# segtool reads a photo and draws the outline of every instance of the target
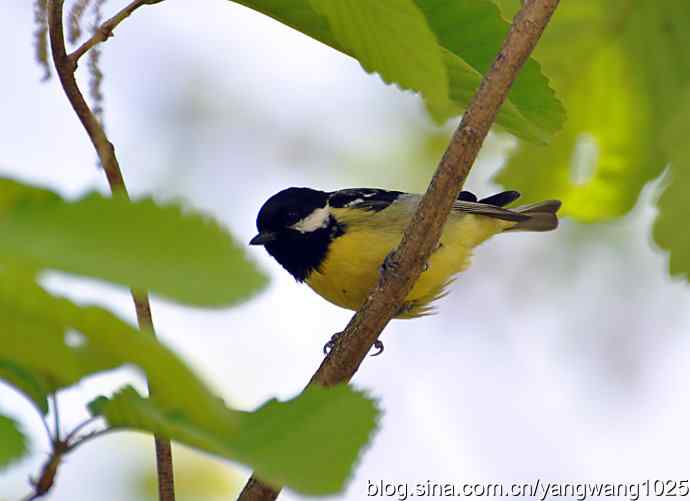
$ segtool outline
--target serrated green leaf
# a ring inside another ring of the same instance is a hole
[[[140,430],[161,434],[181,443],[230,459],[250,465],[262,479],[276,486],[285,485],[302,493],[320,495],[334,493],[342,489],[363,446],[367,443],[376,424],[379,413],[374,403],[360,393],[343,385],[332,388],[311,387],[298,397],[286,402],[270,401],[254,412],[240,414],[239,426],[235,430],[225,431],[207,426],[205,420],[193,419],[184,412],[169,412],[147,399],[142,398],[131,388],[125,388],[106,401],[102,399],[95,405],[96,413],[104,415],[111,427]]]
[[[16,364],[8,360],[3,360],[0,354],[0,381],[3,381],[12,386],[32,401],[43,415],[47,414],[49,410],[48,399],[49,390],[43,381],[38,377],[34,376],[31,372]]]
[[[174,300],[200,306],[224,306],[245,300],[264,286],[266,279],[247,259],[244,252],[218,223],[208,217],[184,208],[178,204],[161,205],[148,198],[130,203],[120,197],[110,198],[94,193],[75,201],[65,201],[56,194],[7,179],[0,180],[0,260],[21,262],[39,269],[53,269],[97,278],[140,289],[147,289]]]
[[[342,489],[362,449],[369,441],[376,427],[380,414],[375,402],[345,384],[329,388],[311,386],[302,394],[287,402],[269,401],[253,413],[244,414],[240,422],[241,433],[236,446],[244,461],[252,465],[259,476],[306,493],[322,495],[338,491]]]
[[[214,422],[224,429],[233,424],[222,403],[192,371],[171,351],[158,342],[154,337],[139,331],[103,308],[91,306],[78,306],[67,300],[47,293],[23,274],[5,270],[0,275],[0,357],[0,363],[9,363],[20,367],[38,379],[51,391],[69,386],[88,376],[128,364],[138,367],[145,373],[154,392],[153,398],[167,409],[186,409],[187,414],[196,419],[202,417],[207,422]]]
[[[690,4],[684,0],[669,0],[662,5],[652,0],[640,0],[633,5],[626,0],[597,1],[583,0],[561,4],[537,48],[537,54],[559,95],[563,98],[569,113],[565,129],[545,148],[522,143],[495,180],[502,185],[522,192],[526,202],[547,198],[559,198],[564,202],[561,214],[586,222],[600,221],[623,215],[633,207],[643,186],[660,175],[667,164],[670,152],[660,149],[661,133],[676,109],[678,100],[690,81]]]
[[[494,61],[510,28],[510,24],[502,18],[497,7],[489,0],[416,0],[441,46],[476,71],[478,76],[486,72]],[[535,59],[528,59],[513,84],[507,99],[497,118],[498,123],[510,132],[530,141],[545,143],[562,127],[565,119],[565,111]],[[451,98],[465,108],[479,83],[479,79],[472,85],[465,79],[458,79],[458,72],[449,70],[451,85]],[[447,64],[454,64],[447,60]]]
[[[91,400],[87,405],[88,409],[92,416],[103,416],[106,406],[109,404],[110,400],[108,397],[101,395]]]
[[[384,80],[421,93],[433,117],[440,122],[460,114],[467,105],[480,83],[482,73],[486,71],[498,52],[510,24],[500,17],[497,7],[485,0],[418,0],[414,2],[425,18],[427,28],[422,28],[416,13],[403,17],[404,23],[400,22],[400,15],[410,12],[408,0],[388,0],[382,2],[313,0],[318,8],[314,9],[310,0],[235,0],[239,3],[271,17],[346,54],[359,59],[367,70],[379,73]],[[516,135],[530,141],[545,142],[561,127],[565,117],[563,109],[536,62],[529,60],[496,119],[497,123]],[[431,51],[428,32],[435,37],[438,51]],[[446,70],[442,74],[438,72],[438,56]],[[412,27],[413,37],[405,31],[404,26]],[[439,94],[444,84],[446,90]]]
[[[4,469],[20,459],[28,453],[28,442],[26,437],[20,430],[16,422],[12,419],[4,415],[0,415],[0,470]]]

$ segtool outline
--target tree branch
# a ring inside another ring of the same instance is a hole
[[[52,436],[49,429],[46,428],[51,446],[51,451],[49,457],[43,465],[38,477],[34,479],[30,477],[30,484],[32,485],[33,491],[22,500],[25,501],[33,501],[46,495],[52,489],[60,465],[66,455],[85,443],[109,433],[122,430],[115,428],[108,428],[94,431],[81,437],[77,437],[79,431],[99,418],[93,417],[78,424],[71,432],[67,433],[64,439],[60,439],[56,431],[56,437]],[[59,430],[59,425],[55,427]],[[54,408],[57,409],[56,403]]]
[[[416,281],[439,239],[446,220],[485,138],[520,69],[531,53],[557,6],[560,0],[526,0],[514,19],[509,32],[491,68],[484,77],[477,91],[441,160],[428,188],[404,234],[399,248],[385,260],[385,270],[365,303],[353,317],[335,345],[308,383],[329,386],[349,381],[355,373],[384,328],[393,317]],[[252,475],[239,497],[239,501],[262,501],[275,499],[280,493]]]
[[[119,24],[130,16],[135,10],[144,5],[162,2],[164,0],[134,0],[128,5],[98,27],[91,37],[70,54],[68,56],[71,63],[76,66],[80,58],[93,47],[99,43],[103,42],[112,36],[115,29]]]
[[[30,476],[30,482],[33,488],[33,492],[24,498],[23,501],[32,501],[41,498],[50,491],[54,484],[58,469],[67,450],[65,442],[56,440],[51,443],[52,450],[49,457],[44,464],[38,478],[34,480]]]
[[[86,131],[96,151],[107,178],[113,196],[121,196],[128,199],[128,193],[112,143],[108,139],[101,125],[86,102],[75,79],[76,60],[66,54],[63,24],[63,8],[64,0],[49,0],[48,5],[48,27],[52,56],[63,89],[70,103]],[[170,441],[155,435],[155,447],[156,451],[160,501],[174,501],[174,493],[173,470]],[[149,300],[147,292],[132,289],[131,293],[135,307],[140,330],[150,332],[155,335]],[[139,0],[128,7],[137,4],[127,15],[112,25],[112,29],[140,5],[157,3],[163,0]]]

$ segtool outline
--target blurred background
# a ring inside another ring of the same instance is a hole
[[[384,333],[385,354],[365,362],[353,383],[378,399],[385,415],[370,447],[365,451],[345,492],[333,499],[364,500],[368,481],[415,482],[526,482],[534,480],[631,481],[687,478],[690,377],[690,295],[685,284],[668,278],[666,256],[655,248],[649,236],[660,180],[647,186],[631,214],[608,224],[580,225],[566,219],[557,233],[504,235],[485,243],[433,317],[391,323]],[[364,186],[423,191],[456,123],[438,128],[429,120],[419,98],[386,85],[361,69],[357,62],[282,25],[231,2],[199,2],[194,8],[179,0],[137,10],[102,48],[106,128],[116,148],[131,194],[181,199],[221,220],[242,243],[252,238],[257,210],[269,196],[287,186],[309,186],[324,189]],[[329,304],[292,279],[260,248],[246,250],[272,278],[269,288],[244,305],[228,310],[199,310],[153,299],[154,320],[161,339],[179,353],[233,406],[251,410],[270,397],[290,398],[299,392],[322,359],[321,346],[350,319],[351,313]],[[74,198],[91,189],[109,191],[92,149],[55,78],[45,83],[34,57],[32,11],[24,0],[4,1],[0,37],[9,69],[0,80],[0,175],[35,182]],[[48,499],[146,500],[155,498],[153,440],[141,434],[117,433],[91,443],[69,456]],[[175,446],[175,464],[180,500],[233,499],[250,472],[245,468]],[[31,438],[32,455],[0,476],[0,500],[16,500],[30,491],[26,477],[37,473],[49,450],[41,423],[29,403],[0,383],[0,408],[20,421]],[[135,322],[128,291],[52,273],[44,278],[47,286],[81,302],[104,304]],[[112,375],[92,379],[59,395],[64,427],[74,425],[86,416],[84,402],[140,376],[121,370]],[[509,135],[491,134],[465,188],[485,196],[501,189],[489,181],[517,143]],[[103,11],[107,16],[120,4],[109,2]],[[280,499],[303,499],[286,490]],[[81,69],[82,89],[88,77]]]

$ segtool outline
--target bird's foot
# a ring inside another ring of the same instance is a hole
[[[394,252],[390,252],[385,258],[379,270],[380,274],[388,271],[392,273],[396,273],[399,267],[399,263],[394,259]]]
[[[328,355],[335,346],[338,340],[342,335],[342,331],[337,333],[333,334],[329,341],[323,346],[323,351],[324,355]],[[382,342],[377,339],[374,344],[373,347],[376,351],[369,356],[377,356],[381,354],[384,350],[384,346]]]
[[[323,346],[323,351],[324,355],[328,355],[330,352],[335,346],[337,342],[337,341],[343,333],[342,332],[338,332],[334,334],[333,334],[329,341]]]
[[[377,339],[374,344],[373,347],[376,351],[377,352],[371,354],[370,356],[374,357],[379,355],[384,352],[384,347],[383,343],[379,340]]]
[[[417,307],[417,303],[413,301],[409,301],[402,304],[401,304],[394,318],[402,316],[408,313],[413,310]]]

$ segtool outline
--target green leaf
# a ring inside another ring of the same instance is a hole
[[[450,94],[454,102],[466,107],[479,84],[479,80],[472,84],[453,67],[460,61],[474,69],[478,78],[488,70],[495,59],[510,28],[510,24],[502,18],[498,9],[492,2],[485,0],[416,0],[417,4],[424,14],[440,45],[450,54],[455,56],[453,60],[446,59],[450,76]],[[562,127],[565,119],[565,111],[535,59],[528,59],[513,84],[505,104],[501,108],[497,121],[507,130],[527,140],[544,143],[550,140],[551,136]],[[446,118],[458,113],[456,109],[447,111]]]
[[[675,111],[678,101],[690,79],[690,3],[683,0],[669,0],[662,5],[652,0],[639,0],[634,6],[626,0],[582,0],[561,4],[537,49],[537,54],[559,95],[563,98],[570,115],[564,131],[546,148],[522,143],[495,180],[502,185],[522,192],[526,202],[557,197],[564,202],[561,214],[586,222],[602,221],[623,215],[633,207],[643,186],[660,175],[667,164],[670,152],[661,150],[662,132]]]
[[[297,397],[287,402],[269,401],[253,413],[245,413],[240,422],[240,437],[236,446],[244,461],[252,465],[259,476],[306,493],[321,495],[341,490],[362,448],[367,444],[376,428],[380,413],[374,401],[345,384],[329,388],[311,386]]]
[[[140,368],[146,375],[153,390],[155,401],[169,409],[184,409],[193,419],[202,419],[208,423],[217,423],[224,428],[234,425],[223,404],[191,370],[171,351],[163,346],[151,335],[141,332],[102,308],[90,306],[78,306],[67,300],[48,294],[23,274],[6,270],[0,274],[0,355],[0,363],[19,367],[34,376],[50,391],[69,386],[88,376],[128,364]]]
[[[494,3],[499,7],[501,12],[504,17],[509,18],[514,17],[519,10],[521,6],[521,0],[493,0]]]
[[[690,128],[690,88],[682,100],[678,103],[676,116],[672,119],[664,130],[662,146],[668,153],[671,159],[670,173],[666,182],[666,186],[658,202],[659,211],[653,229],[653,238],[659,246],[670,253],[670,273],[690,281],[690,233],[687,229],[690,210],[690,197],[688,197],[688,187],[690,187],[690,142],[687,137],[687,132]]]
[[[150,199],[128,202],[120,197],[108,198],[94,192],[76,201],[65,201],[56,194],[7,179],[0,180],[0,260],[24,263],[39,269],[52,269],[94,277],[139,289],[147,289],[174,300],[200,306],[223,306],[245,300],[265,285],[266,279],[247,259],[244,252],[218,223],[208,217],[174,204],[160,205]]]
[[[570,113],[565,129],[549,146],[543,147],[521,144],[505,169],[495,179],[502,185],[520,191],[525,198],[525,202],[556,198],[564,201],[561,215],[574,217],[580,221],[589,222],[620,216],[633,208],[643,184],[659,175],[663,166],[659,152],[648,135],[640,134],[640,130],[651,130],[651,124],[645,91],[618,50],[613,47],[591,55],[587,67],[582,70],[572,93],[564,92]],[[606,79],[609,86],[602,86],[602,79]]]
[[[28,450],[27,438],[20,430],[16,422],[12,419],[4,415],[0,415],[0,470],[4,469],[20,459],[27,454]]]
[[[75,383],[84,377],[102,371],[114,368],[122,364],[96,344],[86,342],[83,331],[76,335],[75,323],[79,321],[80,309],[65,300],[58,299],[48,294],[35,284],[30,276],[3,269],[0,275],[0,344],[3,348],[0,352],[0,361],[5,368],[16,368],[11,372],[5,371],[3,376],[10,374],[9,381],[31,398],[35,391],[33,384],[29,386],[30,391],[24,391],[27,384],[17,385],[17,373],[29,374],[39,381],[38,386],[45,392],[51,392]],[[101,331],[113,331],[119,334],[129,334],[133,329],[113,316],[103,312],[102,324],[94,328],[94,335],[99,335]]]
[[[125,388],[109,399],[101,398],[90,405],[95,415],[104,415],[110,426],[159,433],[181,443],[230,459],[237,460],[253,467],[259,477],[275,486],[286,485],[300,492],[315,495],[332,494],[342,489],[363,446],[367,443],[376,424],[379,413],[373,401],[345,385],[332,388],[310,387],[302,394],[287,402],[270,401],[254,412],[240,414],[238,429],[230,430],[209,428],[203,420],[193,419],[184,412],[169,412],[150,400],[142,398],[131,388]]]
[[[235,0],[241,4],[265,14],[339,51],[358,59],[367,71],[380,73],[384,81],[421,93],[435,120],[442,122],[461,113],[478,87],[483,74],[493,61],[509,28],[509,23],[502,19],[496,6],[485,0],[389,0],[379,2],[352,0],[337,2],[326,0]],[[536,62],[529,60],[496,119],[497,123],[516,135],[531,141],[545,142],[561,127],[566,115]],[[432,46],[430,32],[435,40],[436,50]],[[439,72],[438,60],[445,68]]]
[[[364,69],[370,73],[377,72],[386,83],[394,83],[405,89],[411,89],[419,92],[425,97],[431,109],[447,108],[448,98],[448,79],[438,44],[423,15],[412,0],[380,0],[373,2],[366,0],[310,0],[315,11],[327,18],[332,32],[340,48],[358,60]]]
[[[2,360],[2,355],[0,355],[0,380],[4,381],[20,392],[32,401],[44,416],[49,412],[48,397],[49,391],[44,382],[33,374],[15,363],[8,360]]]

